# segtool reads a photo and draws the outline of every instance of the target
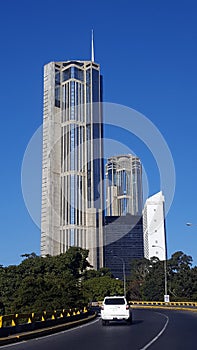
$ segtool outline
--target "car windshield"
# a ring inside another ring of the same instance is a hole
[[[114,299],[110,298],[106,298],[108,299],[105,299],[105,304],[108,305],[124,305],[125,303],[125,302],[124,298],[112,298]]]

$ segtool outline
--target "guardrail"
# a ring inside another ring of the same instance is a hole
[[[65,309],[59,310],[38,312],[24,313],[18,313],[0,316],[0,337],[2,337],[22,332],[23,331],[31,331],[37,329],[65,323],[85,318],[89,314],[88,308],[85,307],[81,308]]]
[[[29,324],[41,321],[42,322],[44,322],[48,320],[54,320],[63,318],[63,319],[71,316],[80,315],[81,313],[85,313],[89,310],[85,307],[82,309],[84,310],[76,308],[72,309],[66,309],[50,311],[36,312],[35,314],[34,312],[28,313],[19,313],[0,316],[0,328],[11,326],[13,327],[22,324],[26,323]]]
[[[179,301],[175,302],[171,302],[153,301],[128,301],[128,303],[131,307],[132,305],[135,306],[139,305],[144,306],[170,306],[174,307],[179,306],[185,307],[187,306],[197,308],[197,302]],[[91,306],[99,306],[99,308],[102,304],[102,301],[96,301],[91,303]]]
[[[188,301],[182,302],[168,302],[152,301],[128,301],[129,305],[133,305],[152,306],[184,306],[197,307],[197,302],[186,302]]]

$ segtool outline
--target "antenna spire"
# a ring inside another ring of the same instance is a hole
[[[91,49],[91,61],[94,62],[94,33],[92,28],[92,34]]]

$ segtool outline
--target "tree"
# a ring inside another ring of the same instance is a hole
[[[150,266],[150,261],[147,259],[143,258],[141,259],[135,259],[131,261],[131,272],[127,282],[127,298],[131,300],[142,300],[143,298],[143,286],[145,279],[149,272]]]
[[[169,290],[172,295],[172,299],[179,300],[191,300],[193,297],[194,292],[193,287],[193,277],[192,279],[193,273],[191,268],[192,262],[192,257],[185,254],[181,251],[179,251],[172,254],[172,255],[168,262],[168,280]]]
[[[161,261],[156,257],[154,257],[150,259],[149,271],[145,278],[142,289],[143,299],[153,301],[163,300],[164,292],[165,294],[164,287],[164,268],[163,261]]]
[[[123,282],[113,278],[110,270],[106,268],[95,270],[91,268],[88,262],[88,251],[81,248],[72,247],[65,253],[55,256],[40,257],[33,253],[23,255],[24,259],[18,266],[10,266],[6,267],[0,266],[0,313],[16,313],[26,311],[35,311],[65,308],[80,306],[94,300],[101,300],[108,295],[123,295]],[[164,263],[156,258],[150,260],[144,259],[133,260],[131,264],[131,275],[127,282],[127,297],[131,300],[163,300],[164,288]],[[197,267],[191,268],[192,258],[180,251],[174,253],[167,263],[168,290],[171,296],[171,300],[197,300]]]
[[[0,301],[0,316],[4,315],[5,313],[5,308],[4,304]]]
[[[85,280],[90,279],[96,277],[100,277],[107,276],[112,278],[113,276],[111,270],[108,268],[104,267],[97,270],[91,269],[89,269],[84,272],[83,279]]]
[[[72,307],[80,305],[83,301],[83,297],[80,286],[80,280],[89,264],[87,260],[88,255],[88,251],[80,248],[72,247],[67,252],[57,256],[40,257],[33,253],[23,255],[24,259],[21,264],[0,269],[0,287],[1,293],[0,297],[6,309],[6,313],[11,313],[25,311],[35,311],[49,309]]]
[[[170,260],[169,258],[168,265],[169,269],[170,267],[171,273],[177,273],[182,271],[186,271],[190,270],[190,268],[192,264],[192,257],[185,254],[181,251],[178,251],[173,254],[172,255]]]
[[[86,303],[90,301],[99,301],[103,300],[105,296],[119,295],[123,295],[124,294],[123,287],[123,282],[110,277],[111,276],[103,275],[105,276],[94,277],[83,281],[82,284],[82,290],[84,298],[86,302]]]

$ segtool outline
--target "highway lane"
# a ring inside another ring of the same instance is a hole
[[[170,349],[177,350],[197,350],[197,312],[175,311],[166,310],[161,312],[166,314],[169,318],[169,322],[168,326],[165,331],[164,335],[159,338],[150,348],[150,350]]]
[[[18,350],[62,350],[66,349],[73,350],[87,350],[91,349],[96,350],[144,350],[148,349],[153,350],[197,350],[197,313],[193,313],[167,310],[134,310],[133,312],[134,323],[129,326],[124,323],[111,323],[108,327],[103,327],[99,318],[88,324],[56,334],[11,345],[1,347],[1,349]]]

